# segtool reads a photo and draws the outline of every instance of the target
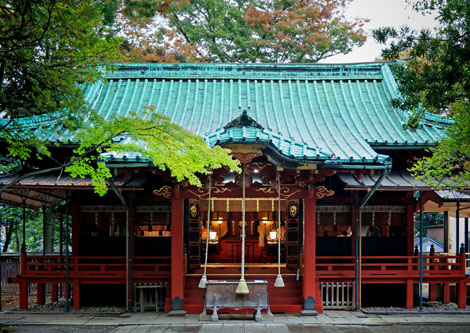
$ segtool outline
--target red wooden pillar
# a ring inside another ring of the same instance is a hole
[[[429,300],[432,301],[436,301],[437,297],[437,284],[435,283],[429,283]],[[431,265],[429,266],[429,270],[435,270],[436,268],[437,267],[432,264],[436,262],[434,256],[435,254],[434,247],[432,247],[430,253],[429,262]]]
[[[381,232],[382,236],[384,237],[388,235],[389,234],[389,230],[388,230],[389,228],[387,224],[385,223],[381,225],[380,224]]]
[[[52,283],[51,286],[51,302],[57,302],[58,300],[58,284],[56,283]]]
[[[413,295],[414,297],[413,290],[414,292],[413,287],[414,286],[413,281],[412,279],[407,279],[406,286],[406,309],[413,309],[413,304],[414,306],[413,299]]]
[[[460,268],[462,275],[465,278],[461,278],[457,285],[458,289],[458,301],[457,299],[459,309],[465,309],[466,307],[466,285],[465,281],[466,271],[466,255],[464,250],[460,255]]]
[[[304,241],[303,245],[304,251],[304,272],[303,295],[304,304],[301,313],[303,315],[317,315],[316,306],[316,290],[315,286],[316,280],[316,203],[313,191],[309,191],[309,195],[304,201]]]
[[[436,301],[437,299],[437,289],[438,285],[435,283],[430,283],[429,286],[429,301]]]
[[[77,265],[79,249],[79,244],[80,222],[80,212],[78,204],[71,204],[71,244],[72,248],[71,255],[73,257],[69,257],[69,261],[71,265],[71,272],[78,269]],[[79,280],[75,279],[74,278],[73,283],[72,306],[73,310],[80,310],[80,291]]]
[[[461,309],[465,309],[466,307],[466,284],[464,279],[463,279],[458,282],[458,308]]]
[[[37,304],[40,305],[44,305],[45,303],[45,284],[43,283],[37,283]]]
[[[75,279],[73,282],[73,310],[80,310],[80,283],[78,279]]]
[[[414,209],[413,205],[407,205],[406,208],[406,229],[407,251],[407,255],[411,257],[414,253]]]
[[[184,240],[183,236],[184,232],[183,228],[184,224],[184,201],[179,194],[179,189],[177,186],[174,190],[172,201],[171,220],[171,310],[168,315],[178,316],[182,316],[186,314],[184,310],[184,254],[183,252]]]
[[[27,310],[28,308],[28,285],[26,281],[26,279],[22,278],[20,284],[20,309],[23,310]]]
[[[20,309],[24,310],[29,308],[28,307],[28,285],[24,276],[26,269],[26,261],[27,257],[26,252],[22,251],[20,255],[20,274],[22,278],[20,284]]]
[[[449,304],[450,302],[450,284],[448,283],[444,283],[443,286],[443,304]]]

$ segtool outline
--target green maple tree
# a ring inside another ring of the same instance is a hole
[[[210,169],[226,165],[238,171],[237,163],[228,155],[229,150],[218,147],[212,149],[200,138],[171,123],[149,105],[144,118],[115,118],[107,121],[95,114],[84,98],[84,87],[101,79],[106,71],[112,70],[112,62],[123,59],[120,52],[122,38],[117,37],[112,27],[118,2],[109,0],[97,1],[48,0],[44,1],[23,0],[19,1],[0,0],[0,15],[3,24],[0,28],[0,108],[2,112],[0,122],[0,133],[2,160],[1,173],[16,172],[16,179],[0,188],[0,192],[29,176],[63,170],[70,172],[72,176],[91,176],[96,193],[103,194],[107,191],[111,175],[102,154],[108,152],[137,152],[161,169],[170,169],[173,176],[179,180],[186,179],[193,184],[201,184],[194,173],[208,173]],[[55,138],[60,138],[68,130],[78,135],[70,144],[75,148],[73,156],[62,156],[60,160],[52,155]]]

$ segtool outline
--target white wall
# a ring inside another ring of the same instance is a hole
[[[449,253],[455,254],[456,252],[456,222],[456,218],[452,217],[449,216],[448,230],[449,248]],[[459,242],[461,243],[465,243],[465,219],[460,217],[459,222]],[[469,223],[469,230],[470,228],[470,221]],[[459,244],[458,249],[460,246]]]

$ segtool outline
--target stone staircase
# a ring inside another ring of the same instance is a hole
[[[295,271],[284,268],[282,268],[281,272],[283,276],[285,287],[281,288],[274,287],[275,279],[277,275],[277,267],[274,265],[250,265],[245,268],[245,280],[268,280],[268,288],[270,305],[272,313],[287,313],[291,314],[298,313],[302,310],[303,303],[302,294],[302,286],[301,282],[297,282]],[[198,288],[199,281],[203,273],[203,268],[196,270],[186,276],[184,296],[184,307],[188,314],[197,314],[202,312],[204,301],[203,297],[205,290]],[[220,265],[208,267],[207,272],[208,280],[240,280],[240,265],[221,264]],[[238,311],[231,309],[223,309],[219,312],[226,313],[250,313],[254,310],[247,309]]]

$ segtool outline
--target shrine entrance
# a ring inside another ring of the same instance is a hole
[[[208,210],[209,200],[189,200],[188,205],[188,247],[189,269],[200,268],[204,261],[206,245],[206,240],[209,239],[208,254],[208,265],[222,264],[231,265],[241,265],[242,205],[242,200],[238,198],[211,198]],[[299,251],[299,242],[301,231],[300,217],[296,209],[294,220],[288,211],[293,202],[284,199],[280,200],[280,220],[279,216],[279,203],[277,199],[255,198],[246,198],[245,203],[245,264],[252,265],[278,265],[278,243],[280,238],[281,250],[281,263],[284,267],[287,262],[294,261],[296,265]],[[209,232],[207,228],[208,211],[210,211],[210,217]]]

